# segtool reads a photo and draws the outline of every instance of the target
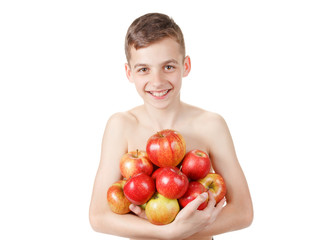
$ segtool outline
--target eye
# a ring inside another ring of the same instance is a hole
[[[148,71],[148,69],[146,68],[141,68],[137,70],[139,71],[138,72],[144,73]]]
[[[171,65],[166,65],[165,68],[165,70],[173,70],[175,67]]]

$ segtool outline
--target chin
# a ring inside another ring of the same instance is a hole
[[[168,108],[170,104],[170,102],[168,101],[159,102],[155,102],[145,101],[145,104],[147,104],[153,107],[154,108],[161,110],[164,110]]]

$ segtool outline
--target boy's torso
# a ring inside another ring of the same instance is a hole
[[[209,113],[201,109],[195,108],[190,106],[190,113],[189,117],[185,118],[185,121],[181,121],[181,124],[177,124],[174,128],[174,130],[178,131],[183,137],[186,143],[186,150],[187,152],[193,149],[197,149],[205,151],[210,155],[210,144],[207,140],[211,138],[208,137],[207,126],[213,123],[207,122],[207,114],[210,114],[211,118],[209,117],[210,120],[212,120],[212,116],[216,114]],[[128,144],[128,151],[133,151],[137,149],[145,151],[147,141],[149,137],[157,132],[157,130],[147,123],[143,122],[143,117],[139,116],[139,110],[135,109],[127,112],[129,121],[126,132]],[[211,235],[206,237],[196,238],[191,237],[186,239],[191,240],[210,240],[212,239]],[[139,240],[137,239],[130,239],[133,240]]]

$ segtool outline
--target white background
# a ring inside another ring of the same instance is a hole
[[[92,187],[99,160],[101,139],[107,119],[115,112],[124,111],[142,103],[133,85],[126,80],[124,69],[124,38],[127,28],[136,17],[149,12],[161,12],[173,17],[183,30],[187,49],[192,61],[192,73],[183,80],[182,100],[220,114],[226,119],[233,137],[239,160],[247,177],[254,205],[255,219],[250,228],[217,236],[216,239],[319,239],[319,160],[320,116],[319,112],[320,48],[320,10],[318,1],[286,1],[282,0],[254,1],[74,1],[67,0],[44,1],[7,1],[0,2],[0,161],[0,239],[121,239],[94,232],[89,226],[88,211]]]

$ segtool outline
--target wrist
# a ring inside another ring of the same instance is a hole
[[[163,239],[166,240],[170,240],[174,239],[176,240],[180,239],[180,236],[178,230],[174,225],[174,223],[171,223],[167,225],[163,225],[163,229],[162,230],[164,234]]]

